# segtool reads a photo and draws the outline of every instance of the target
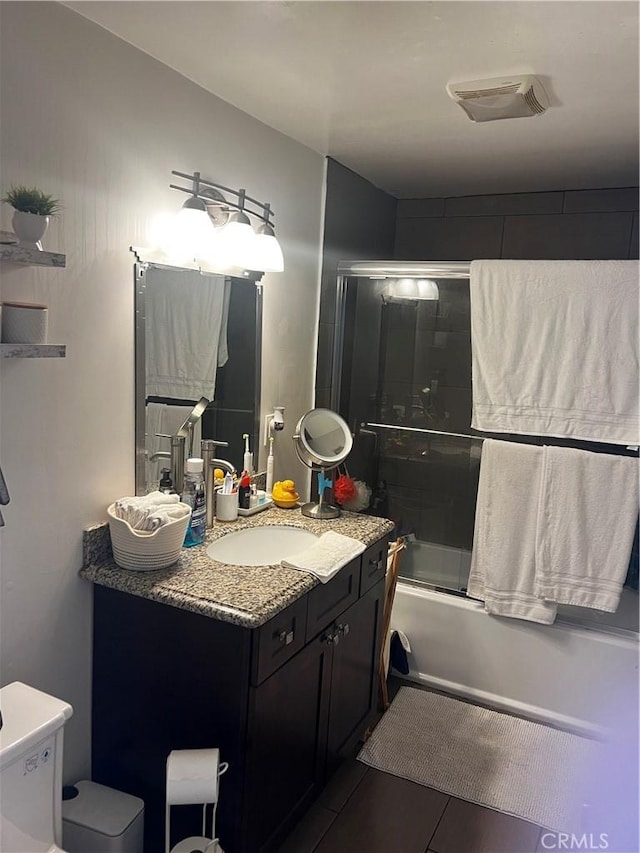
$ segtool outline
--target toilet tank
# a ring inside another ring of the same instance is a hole
[[[14,682],[0,689],[0,711],[2,715],[2,727],[0,731],[0,813],[0,844],[2,850],[10,850],[14,853],[38,853],[49,850],[53,844],[61,844],[61,830],[63,727],[72,714],[72,707],[67,703],[19,682]]]

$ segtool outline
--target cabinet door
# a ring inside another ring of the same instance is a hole
[[[379,582],[335,621],[334,633],[338,634],[339,642],[333,646],[333,658],[327,750],[328,771],[332,772],[341,755],[353,748],[371,721],[376,705],[384,582]]]
[[[327,728],[332,647],[321,634],[259,686],[252,689],[248,731],[249,735],[247,765],[247,797],[244,812],[246,819],[244,849],[256,853],[274,849],[293,821],[311,801],[323,784]]]

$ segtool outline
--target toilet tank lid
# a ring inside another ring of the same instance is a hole
[[[63,726],[73,713],[72,706],[65,702],[20,682],[14,682],[0,689],[0,710],[2,714],[2,727],[0,731],[0,768],[6,766],[26,750]]]

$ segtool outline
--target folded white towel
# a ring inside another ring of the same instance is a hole
[[[355,539],[332,531],[328,531],[320,536],[312,545],[300,552],[282,561],[282,566],[311,573],[323,583],[328,581],[345,565],[365,550],[365,544]]]
[[[114,510],[116,516],[128,522],[133,529],[141,531],[152,531],[170,521],[183,516],[185,511],[180,510],[172,515],[168,514],[166,510],[180,506],[180,497],[176,494],[169,495],[159,491],[155,491],[143,496],[125,497],[115,501]]]
[[[164,525],[183,518],[191,512],[191,508],[188,504],[182,503],[178,503],[173,505],[168,505],[155,508],[149,512],[144,529],[155,530]]]
[[[594,453],[570,448],[544,447],[543,473],[536,547],[536,592],[551,601],[613,612],[617,609],[628,567],[638,513],[638,458]]]
[[[471,307],[473,427],[483,431],[566,437],[629,445],[639,445],[639,298],[638,261],[486,261],[471,262]]]
[[[475,521],[471,568],[466,596],[484,601],[486,611],[491,614],[519,618],[550,625],[555,619],[556,606],[540,598],[535,591],[535,547],[543,447],[487,439],[483,442]]]

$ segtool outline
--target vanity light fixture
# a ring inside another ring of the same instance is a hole
[[[202,178],[198,171],[190,175],[172,170],[172,174],[191,183],[188,187],[170,184],[171,188],[187,193],[191,196],[184,205],[180,215],[186,210],[199,216],[204,213],[208,223],[209,231],[199,231],[196,240],[197,250],[192,258],[196,263],[203,261],[203,265],[234,274],[239,270],[249,270],[261,273],[282,271],[284,267],[282,250],[276,238],[272,221],[274,215],[271,206],[247,195],[244,189],[235,190]],[[252,218],[258,221],[257,232],[253,227]]]
[[[197,257],[204,251],[214,236],[213,224],[208,214],[206,205],[203,200],[198,197],[198,178],[194,182],[193,195],[185,201],[176,218],[175,227],[171,237],[171,249],[173,254],[187,258]]]

